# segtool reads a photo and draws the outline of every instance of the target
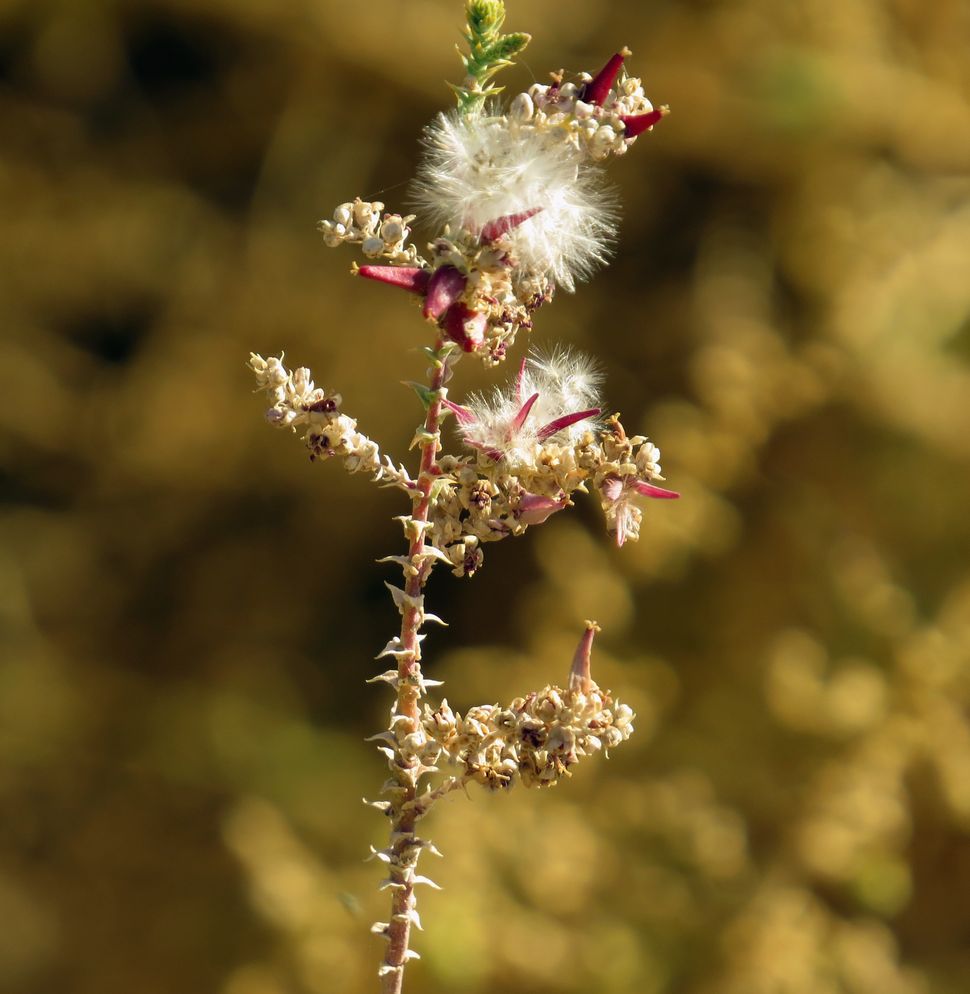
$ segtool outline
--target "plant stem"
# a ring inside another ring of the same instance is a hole
[[[402,766],[405,761],[398,750],[396,766],[402,772],[396,776],[399,787],[394,789],[391,813],[390,847],[394,854],[390,866],[393,898],[387,936],[388,942],[384,965],[391,968],[383,973],[381,979],[382,994],[400,994],[408,951],[411,925],[410,913],[414,906],[414,871],[421,848],[414,835],[415,824],[426,808],[415,804],[418,789],[417,776],[405,774],[414,766]],[[407,555],[413,568],[406,577],[405,592],[410,598],[420,598],[431,569],[431,561],[422,557],[425,547],[425,524],[428,520],[433,486],[438,473],[437,462],[442,404],[440,391],[447,378],[449,358],[445,356],[434,368],[430,384],[432,395],[425,418],[421,461],[417,484],[418,493],[413,498],[412,519],[416,524]],[[420,607],[407,607],[403,610],[400,641],[403,651],[398,660],[397,700],[393,716],[404,716],[409,722],[409,732],[416,731],[420,722],[420,647],[418,631],[423,619]],[[439,352],[443,344],[439,340],[435,350]]]

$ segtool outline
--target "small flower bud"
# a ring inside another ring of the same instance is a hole
[[[383,203],[379,202],[366,202],[358,199],[353,205],[353,220],[362,229],[367,230],[374,227],[379,217],[379,213],[383,208]]]
[[[380,228],[380,238],[387,244],[394,244],[403,241],[406,236],[406,230],[400,216],[392,215],[385,219]]]
[[[597,129],[590,142],[590,152],[594,159],[598,159],[605,158],[609,153],[616,139],[616,133],[612,127],[608,125],[603,125]]]
[[[509,114],[512,119],[521,122],[529,121],[533,117],[534,111],[534,104],[532,99],[528,93],[519,93],[511,102],[509,109]]]

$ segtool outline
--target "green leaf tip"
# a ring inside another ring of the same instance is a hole
[[[413,389],[426,412],[434,401],[439,398],[437,391],[433,391],[426,386],[420,383],[412,381],[402,381],[404,385]]]
[[[502,36],[500,30],[505,18],[505,7],[502,0],[468,0],[466,7],[467,31],[463,34],[469,49],[468,55],[458,52],[467,76],[459,86],[449,84],[456,96],[460,114],[465,115],[479,112],[488,97],[501,92],[501,88],[491,84],[490,80],[498,71],[512,64],[513,57],[523,51],[532,37],[520,31]]]

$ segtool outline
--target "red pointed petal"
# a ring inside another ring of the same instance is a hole
[[[643,481],[635,481],[632,485],[635,490],[641,495],[653,498],[666,499],[676,499],[680,497],[679,493],[656,486]]]
[[[592,621],[587,621],[585,632],[575,652],[569,677],[569,689],[574,692],[589,693],[594,685],[591,676],[591,651],[595,634],[600,631],[599,625]]]
[[[583,420],[600,414],[601,408],[590,409],[563,416],[549,423],[541,428],[537,433],[537,437],[540,442],[544,442],[559,431]]]
[[[541,211],[541,206],[526,211],[503,216],[486,223],[480,233],[480,241],[484,243],[490,243],[517,227]]]
[[[426,292],[431,277],[427,271],[418,267],[365,265],[358,267],[357,272],[362,277],[402,288],[415,293],[422,294]]]
[[[490,447],[484,443],[474,441],[466,438],[465,443],[471,447],[482,452],[487,456],[495,461],[500,461],[503,457],[503,453],[496,449]]]
[[[621,119],[624,124],[624,137],[630,138],[635,137],[652,127],[662,119],[666,115],[666,111],[661,108],[640,115],[622,116]]]
[[[593,80],[586,84],[581,97],[584,102],[596,105],[602,105],[614,84],[625,57],[632,53],[625,47],[621,52],[614,54]]]
[[[471,410],[455,403],[444,397],[442,404],[455,415],[456,419],[462,424],[471,424],[476,422],[475,416]]]
[[[539,393],[534,393],[522,406],[512,423],[510,430],[510,435],[516,433],[521,429],[527,418],[529,413],[539,397]]]
[[[440,323],[441,327],[449,339],[455,342],[466,352],[473,352],[483,344],[487,323],[487,319],[485,314],[471,310],[463,303],[459,301],[451,305],[445,312]]]
[[[437,320],[453,304],[459,299],[465,288],[467,281],[466,276],[453,266],[445,265],[436,270],[429,278],[423,312],[425,317]]]

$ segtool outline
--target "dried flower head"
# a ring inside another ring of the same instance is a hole
[[[472,395],[463,407],[446,400],[447,405],[456,416],[465,443],[495,459],[505,458],[513,466],[534,465],[544,443],[568,444],[574,442],[592,427],[600,411],[599,386],[603,378],[592,359],[572,349],[560,349],[547,355],[533,354],[523,361],[517,378],[513,383],[497,388],[489,395]]]

